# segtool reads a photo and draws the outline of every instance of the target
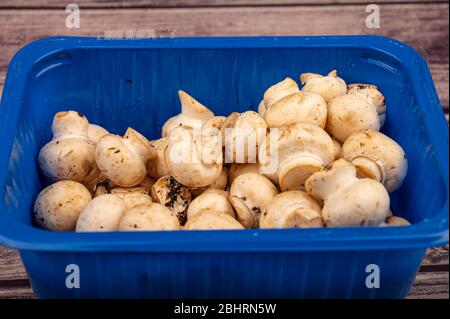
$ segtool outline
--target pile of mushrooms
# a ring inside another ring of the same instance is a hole
[[[389,194],[400,188],[407,174],[407,158],[401,146],[379,131],[386,120],[386,105],[384,95],[372,84],[348,84],[334,70],[326,75],[306,73],[300,75],[301,86],[293,79],[287,78],[267,88],[258,107],[258,111],[235,112],[219,116],[184,91],[178,91],[182,111],[166,121],[161,130],[161,138],[151,141],[130,126],[123,135],[115,135],[98,125],[90,123],[84,115],[75,111],[56,112],[52,125],[53,138],[39,151],[38,162],[43,175],[52,183],[38,194],[33,207],[35,224],[45,229],[55,231],[99,232],[110,231],[199,230],[261,228],[298,228],[380,226],[406,226],[410,223],[404,218],[392,215]]]

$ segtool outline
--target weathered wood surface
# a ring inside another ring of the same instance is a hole
[[[65,27],[66,12],[62,10],[0,10],[0,79],[4,77],[7,65],[14,53],[26,43],[43,37],[61,35],[106,36],[113,31],[122,30],[124,36],[126,31],[153,30],[157,35],[194,36],[273,35],[378,34],[397,38],[415,47],[428,61],[444,108],[448,111],[449,97],[449,75],[448,70],[449,56],[448,3],[429,4],[420,3],[416,4],[383,4],[381,10],[381,29],[367,29],[365,25],[366,15],[363,5],[346,5],[344,10],[341,6],[329,5],[319,6],[243,7],[147,9],[87,9],[81,11],[81,29],[69,29]]]
[[[195,8],[202,7],[222,7],[245,6],[283,6],[287,5],[291,6],[318,5],[335,5],[362,4],[366,5],[372,3],[366,0],[275,0],[184,0],[123,0],[119,1],[113,0],[82,0],[67,2],[56,0],[3,0],[0,4],[0,8],[23,8],[27,9],[32,8],[65,8],[68,3],[75,3],[81,8],[158,8],[191,7]],[[378,0],[373,2],[378,4],[391,3],[415,3],[419,2],[424,3],[448,3],[448,1],[442,0]]]

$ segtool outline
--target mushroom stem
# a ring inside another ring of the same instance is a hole
[[[280,164],[279,171],[279,183],[281,190],[304,190],[304,184],[307,178],[316,172],[321,170],[324,165],[319,157],[309,152],[304,152],[300,153],[295,153],[288,157],[282,160]]]
[[[383,167],[374,161],[366,157],[361,156],[353,159],[351,162],[356,168],[357,172],[357,177],[361,178],[365,178],[365,177],[373,179],[379,182],[384,183],[384,176],[385,176]]]

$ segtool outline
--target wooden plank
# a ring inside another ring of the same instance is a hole
[[[0,247],[0,287],[7,285],[2,282],[8,281],[10,285],[14,282],[18,283],[21,280],[27,280],[28,277],[21,260],[17,251],[4,248]]]
[[[381,12],[381,29],[366,29],[365,24],[366,14],[363,5],[349,5],[343,10],[337,6],[268,7],[242,8],[152,9],[119,9],[115,10],[87,9],[81,12],[81,29],[66,29],[65,24],[66,12],[57,10],[0,10],[0,74],[4,74],[6,67],[14,52],[26,43],[43,37],[61,35],[84,36],[104,36],[118,30],[125,36],[127,31],[152,30],[156,35],[191,36],[276,35],[377,34],[394,37],[406,42],[419,50],[429,62],[443,106],[448,109],[449,94],[448,90],[449,36],[448,3],[428,5],[420,3],[404,5],[383,5]]]
[[[81,8],[164,8],[187,7],[220,7],[253,6],[282,6],[329,5],[367,4],[372,3],[365,0],[79,0],[74,2]],[[57,0],[24,0],[20,1],[14,0],[3,0],[0,4],[0,8],[65,8],[67,4],[73,2],[64,2]],[[449,1],[441,0],[378,0],[373,2],[378,4],[393,3],[416,3],[420,2],[439,3],[444,3]]]
[[[449,299],[449,271],[445,272],[421,272],[417,274],[415,282],[413,287],[407,298],[410,299]]]
[[[0,285],[0,299],[35,299],[35,296],[31,287],[1,287]]]

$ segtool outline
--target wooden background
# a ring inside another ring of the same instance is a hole
[[[8,63],[16,51],[28,42],[48,36],[66,35],[81,36],[104,36],[116,31],[124,34],[133,34],[140,30],[152,30],[156,35],[193,36],[221,36],[244,35],[256,36],[287,35],[321,35],[376,34],[394,37],[411,45],[426,59],[429,64],[441,102],[447,117],[449,104],[449,1],[431,0],[307,0],[303,1],[287,0],[146,0],[115,1],[111,0],[92,1],[88,0],[69,1],[51,0],[0,0],[0,93],[2,90]],[[449,298],[449,264],[447,247],[431,249],[421,268],[409,298]],[[17,252],[0,247],[0,298],[33,298],[34,296]],[[80,8],[81,25],[79,29],[66,29],[65,22],[67,15],[65,8],[68,3],[76,3]],[[364,25],[367,14],[365,10],[367,4],[373,2],[380,6],[380,29],[369,29]]]

